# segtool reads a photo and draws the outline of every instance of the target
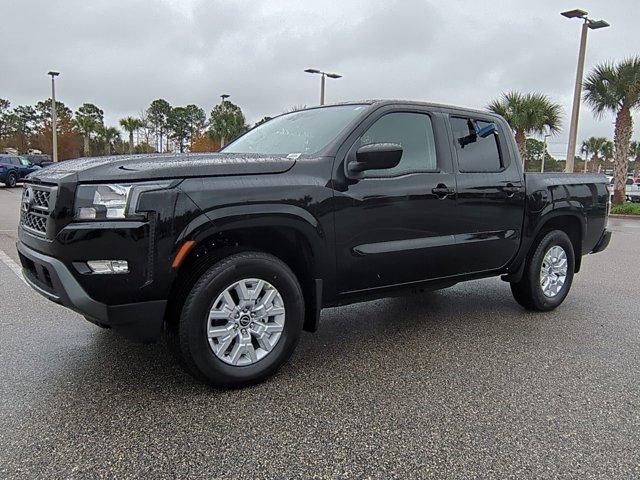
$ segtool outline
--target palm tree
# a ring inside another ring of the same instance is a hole
[[[591,155],[591,160],[595,166],[600,156],[602,147],[608,140],[604,137],[591,137],[584,141],[581,148],[581,153],[585,153],[585,159],[584,172],[587,172],[587,166],[589,159],[589,155]]]
[[[113,143],[116,139],[120,137],[120,133],[118,129],[114,127],[103,127],[99,130],[99,134],[105,145],[105,155],[111,155]]]
[[[132,154],[134,153],[134,132],[143,127],[143,123],[140,119],[132,117],[127,117],[120,120],[119,122],[121,126],[129,135],[129,153]]]
[[[605,161],[612,162],[614,159],[614,145],[612,141],[611,140],[607,140],[602,146],[600,150],[601,155]]]
[[[491,102],[487,108],[491,111],[504,117],[514,131],[516,142],[522,159],[526,150],[526,135],[531,134],[544,134],[546,129],[552,134],[559,133],[561,125],[561,106],[551,101],[546,95],[539,93],[523,93],[512,91],[503,94],[501,98]]]
[[[84,156],[90,156],[90,135],[96,131],[98,127],[98,125],[94,119],[88,116],[76,116],[73,121],[73,124],[77,131],[81,134],[83,138],[83,142]]]
[[[628,155],[633,127],[632,111],[640,107],[640,55],[623,61],[617,64],[609,63],[599,65],[588,75],[584,84],[585,92],[585,100],[591,107],[596,118],[601,118],[606,111],[615,114],[614,142],[614,187],[613,204],[622,204],[625,199],[625,193],[628,163]]]

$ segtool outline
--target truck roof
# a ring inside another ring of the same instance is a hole
[[[402,99],[368,99],[364,100],[339,102],[325,105],[323,106],[342,105],[373,105],[378,106],[403,104],[404,105],[411,105],[443,108],[460,111],[461,112],[471,112],[479,114],[500,117],[499,115],[491,111],[474,108],[463,107],[449,104],[444,104],[440,103]],[[320,106],[315,107],[308,107],[311,108],[320,108]]]

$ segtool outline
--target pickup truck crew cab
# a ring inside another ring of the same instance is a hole
[[[257,382],[271,375],[290,357],[302,330],[316,331],[321,309],[416,290],[444,288],[466,280],[500,275],[510,283],[514,298],[527,310],[549,311],[562,303],[585,254],[603,251],[611,238],[606,226],[609,197],[604,176],[581,174],[524,174],[510,127],[501,117],[485,112],[425,103],[398,101],[370,101],[307,109],[281,115],[245,133],[216,154],[155,154],[144,156],[88,158],[62,162],[30,174],[24,189],[17,247],[28,283],[44,296],[84,315],[89,321],[147,342],[164,334],[188,371],[217,386],[237,386]]]

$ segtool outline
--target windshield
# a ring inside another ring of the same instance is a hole
[[[250,153],[279,155],[300,154],[313,154],[325,147],[344,128],[365,109],[366,105],[341,105],[294,112],[280,116],[266,122],[250,131],[226,147],[222,151],[226,153]]]

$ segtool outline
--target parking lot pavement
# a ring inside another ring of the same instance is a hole
[[[17,239],[17,227],[19,219],[19,204],[22,192],[22,188],[7,188],[0,183],[0,250],[5,252],[17,262],[18,258],[15,249],[15,243]]]
[[[640,474],[640,329],[638,272],[640,253],[640,221],[610,220],[614,234],[609,250],[586,258],[567,301],[553,313],[535,314],[524,311],[512,300],[508,285],[497,279],[475,281],[426,295],[377,301],[323,311],[320,332],[304,335],[290,363],[272,380],[249,389],[217,392],[180,372],[162,345],[136,345],[84,321],[80,316],[45,300],[22,283],[3,261],[0,266],[0,478],[166,477],[223,478],[558,478],[638,478]],[[11,240],[17,214],[5,210],[18,207],[19,195],[0,190],[0,227]],[[13,246],[2,237],[2,249],[14,259]]]

